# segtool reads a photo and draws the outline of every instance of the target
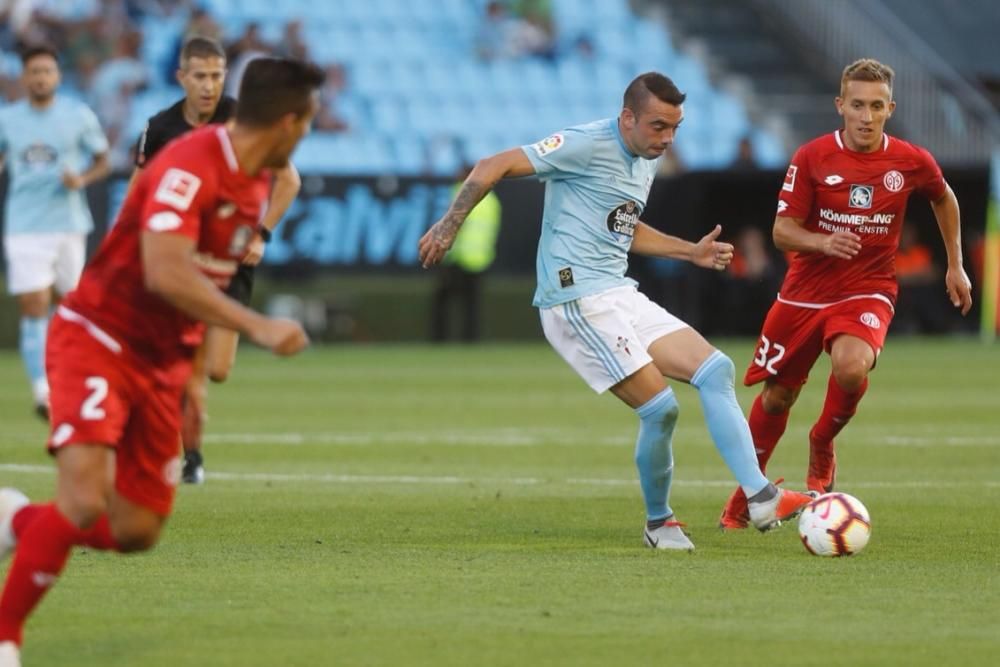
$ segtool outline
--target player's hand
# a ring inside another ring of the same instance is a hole
[[[68,169],[63,171],[61,178],[63,185],[70,190],[78,190],[84,188],[84,183],[83,178],[78,174]]]
[[[266,245],[263,239],[259,234],[255,234],[253,238],[248,245],[245,256],[241,262],[246,265],[253,266],[258,265],[262,259]]]
[[[252,332],[251,338],[254,343],[269,350],[279,356],[290,356],[299,352],[309,344],[309,338],[299,322],[290,319],[282,318],[268,318],[256,331]]]
[[[948,268],[945,280],[947,293],[952,303],[956,308],[960,308],[963,316],[967,314],[971,308],[972,304],[971,287],[971,282],[963,267],[960,266],[956,268]]]
[[[702,238],[692,249],[691,262],[700,267],[722,271],[730,264],[734,256],[734,246],[730,244],[716,241],[722,230],[721,225],[716,225],[714,229]]]
[[[447,223],[444,218],[435,223],[420,240],[418,245],[420,262],[425,269],[437,264],[442,260],[452,246],[458,230]]]
[[[853,259],[861,250],[861,238],[857,235],[851,232],[835,232],[828,235],[822,240],[820,250],[825,255],[847,260]]]

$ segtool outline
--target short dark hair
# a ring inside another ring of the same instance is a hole
[[[186,41],[183,46],[180,53],[180,65],[183,67],[187,60],[193,57],[202,58],[207,58],[216,57],[226,60],[226,55],[224,49],[218,41],[207,37],[195,36]]]
[[[241,81],[235,118],[238,123],[251,126],[267,126],[276,122],[283,116],[291,112],[301,117],[308,111],[310,96],[324,84],[325,74],[317,65],[292,59],[276,58],[258,58],[248,63]]]
[[[21,58],[22,66],[26,65],[32,59],[39,56],[49,56],[55,60],[58,64],[59,59],[58,54],[53,46],[46,44],[35,44],[24,49],[21,53]]]
[[[623,106],[637,114],[642,110],[651,95],[664,102],[676,106],[680,105],[686,100],[686,95],[680,91],[671,79],[657,72],[647,72],[636,77],[629,85],[624,94]]]

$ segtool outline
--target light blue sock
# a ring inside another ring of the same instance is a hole
[[[43,398],[39,395],[44,387],[47,395],[47,386],[45,382],[45,369],[44,356],[48,318],[21,317],[20,322],[20,330],[19,345],[20,353],[36,399]]]
[[[768,485],[768,481],[760,470],[754,448],[751,432],[736,398],[734,387],[735,370],[732,360],[720,351],[716,350],[703,363],[691,378],[690,384],[698,389],[708,429],[715,445],[730,470],[749,498]]]
[[[647,513],[647,520],[652,520],[665,518],[673,514],[668,504],[668,500],[673,470],[672,437],[679,412],[679,406],[672,389],[668,387],[635,410],[640,418],[640,424],[635,453],[635,459]]]

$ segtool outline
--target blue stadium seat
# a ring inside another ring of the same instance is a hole
[[[557,37],[557,56],[552,62],[528,58],[482,62],[474,57],[475,35],[485,13],[486,0],[283,0],[199,0],[223,25],[229,38],[237,37],[250,21],[259,23],[266,37],[278,39],[287,21],[300,18],[311,57],[319,63],[343,63],[348,69],[347,89],[336,102],[336,112],[347,120],[352,131],[345,135],[314,134],[299,148],[304,168],[342,173],[373,173],[396,169],[399,173],[448,172],[459,162],[539,139],[569,125],[618,114],[625,85],[642,71],[659,70],[672,77],[688,95],[686,123],[678,141],[678,151],[691,168],[717,167],[730,158],[737,139],[751,131],[762,162],[781,163],[786,158],[779,140],[765,132],[754,129],[740,100],[714,89],[701,62],[676,52],[663,25],[633,14],[628,0],[550,0]],[[175,89],[165,88],[184,19],[180,12],[177,19],[145,20],[143,58],[161,76],[150,91],[135,98],[128,130],[137,133],[147,116],[180,95]],[[595,49],[595,57],[587,58],[573,47],[580,36],[588,36]]]

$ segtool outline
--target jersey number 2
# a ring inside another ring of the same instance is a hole
[[[108,395],[108,382],[105,378],[98,376],[92,376],[85,379],[85,385],[90,392],[89,396],[83,401],[80,414],[83,419],[96,421],[104,419],[106,415],[105,411],[100,405]]]
[[[778,343],[773,343],[765,336],[761,336],[761,343],[757,350],[754,363],[763,368],[772,375],[777,375],[778,371],[775,368],[775,364],[783,358],[786,350],[785,346]]]

